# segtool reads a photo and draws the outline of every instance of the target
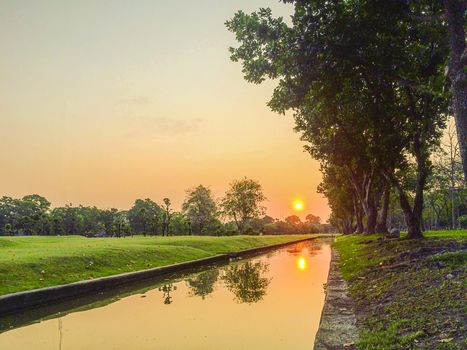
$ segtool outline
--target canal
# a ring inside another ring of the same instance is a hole
[[[92,297],[82,298],[65,303],[6,317],[0,320],[0,350],[88,350],[133,349],[137,350],[172,349],[256,349],[312,349],[324,302],[324,289],[329,269],[331,254],[329,239],[319,239],[290,245],[259,256],[232,261],[228,264],[209,266],[186,273],[173,275]]]

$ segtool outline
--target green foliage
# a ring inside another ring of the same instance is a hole
[[[133,231],[136,233],[141,233],[145,235],[149,233],[153,235],[161,233],[162,231],[161,223],[162,223],[164,213],[162,208],[160,206],[150,199],[140,200],[142,199],[137,199],[134,204],[132,208],[128,212],[128,218]]]
[[[189,220],[185,214],[178,212],[174,212],[171,217],[170,224],[170,232],[174,235],[187,235],[191,233],[191,228]]]
[[[448,54],[445,25],[440,20],[429,24],[416,19],[418,14],[438,16],[443,13],[442,3],[434,1],[409,2],[397,1],[284,1],[294,3],[295,9],[290,27],[280,18],[273,18],[270,9],[262,9],[249,15],[239,10],[225,25],[234,33],[239,44],[237,48],[230,48],[232,61],[241,61],[246,81],[260,83],[268,78],[277,80],[277,84],[269,104],[272,110],[281,113],[291,109],[294,113],[296,127],[312,156],[321,161],[325,174],[329,166],[337,166],[342,172],[342,181],[349,183],[334,191],[325,182],[323,190],[336,211],[333,216],[337,222],[353,214],[349,207],[349,188],[356,193],[368,219],[369,233],[374,230],[376,193],[381,182],[390,182],[398,191],[409,230],[415,234],[419,231],[425,182],[430,170],[429,154],[438,143],[446,119],[447,107],[444,68]],[[407,181],[412,170],[417,174],[415,184]]]
[[[234,180],[231,184],[223,199],[221,204],[224,215],[234,220],[240,232],[246,232],[248,225],[253,219],[257,218],[264,213],[264,208],[260,204],[267,199],[263,194],[261,185],[256,181],[245,178],[241,180]]]
[[[341,167],[330,164],[322,165],[321,170],[324,178],[318,187],[318,192],[326,196],[331,212],[329,222],[345,234],[352,233],[354,230],[353,224],[356,213],[357,206],[356,203],[357,199],[351,183],[346,175],[346,171]]]
[[[23,235],[40,234],[47,234],[49,230],[49,224],[47,214],[51,204],[43,197],[35,194],[25,196],[21,199],[15,199],[5,196],[0,199],[0,232],[4,235],[15,233],[15,232]]]
[[[200,234],[204,232],[207,226],[212,226],[217,224],[217,207],[212,195],[211,190],[203,185],[199,185],[195,189],[188,189],[185,200],[182,206],[183,211],[189,221],[191,228],[194,233]]]

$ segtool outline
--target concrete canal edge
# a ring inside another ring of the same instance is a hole
[[[37,307],[97,292],[126,284],[172,273],[179,272],[189,269],[227,261],[233,258],[238,258],[246,256],[258,254],[289,245],[326,236],[315,236],[307,238],[271,245],[254,248],[237,252],[233,252],[185,262],[143,270],[114,275],[88,280],[80,281],[63,285],[59,285],[26,291],[8,294],[0,296],[0,315],[5,315],[10,314],[31,308]]]
[[[355,349],[358,336],[353,302],[348,293],[348,289],[347,284],[343,278],[339,268],[339,252],[334,248],[332,248],[330,267],[326,288],[326,292],[325,303],[322,312],[319,328],[315,339],[314,350],[322,350]]]

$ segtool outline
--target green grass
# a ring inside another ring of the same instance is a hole
[[[126,272],[162,266],[207,257],[223,253],[237,251],[310,237],[310,235],[289,235],[285,236],[239,236],[221,237],[199,236],[145,237],[139,236],[123,238],[88,238],[81,236],[56,236],[0,237],[0,295],[15,292],[56,285],[105,276]]]
[[[341,272],[349,284],[349,289],[355,303],[360,339],[357,345],[359,349],[410,349],[414,348],[433,349],[463,349],[467,347],[467,342],[465,334],[467,307],[465,300],[467,288],[467,230],[427,232],[424,240],[385,239],[377,235],[368,236],[358,235],[340,236],[335,244],[341,255]]]

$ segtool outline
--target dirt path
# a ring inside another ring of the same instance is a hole
[[[327,283],[325,304],[322,312],[320,324],[316,337],[314,346],[314,350],[356,349],[355,344],[358,339],[358,334],[356,326],[356,318],[354,313],[353,300],[348,296],[347,285],[343,278],[339,269],[339,254],[335,248],[333,248],[329,274]]]

